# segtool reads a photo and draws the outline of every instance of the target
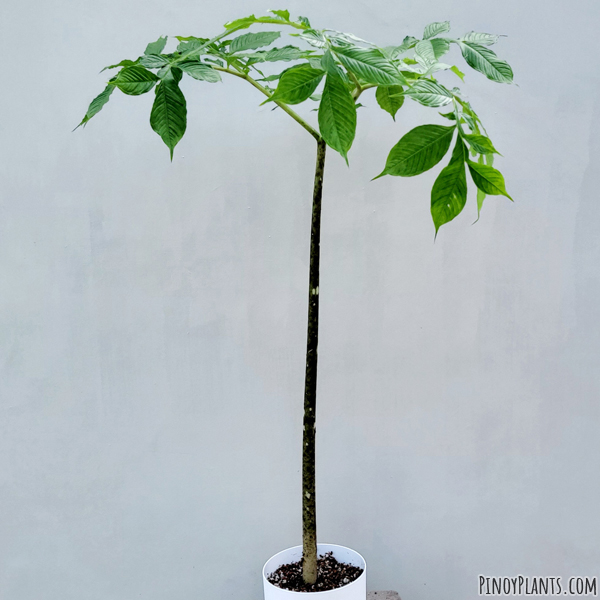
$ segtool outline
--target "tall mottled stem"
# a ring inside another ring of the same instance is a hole
[[[320,229],[321,223],[321,205],[326,147],[324,140],[317,140],[317,156],[313,194],[310,255],[308,322],[303,427],[302,480],[303,549],[303,578],[306,584],[315,584],[317,577],[317,553],[315,475],[316,399],[317,381],[319,298]]]

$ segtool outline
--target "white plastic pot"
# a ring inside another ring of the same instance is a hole
[[[354,550],[338,545],[318,543],[317,547],[318,557],[330,551],[338,561],[362,568],[363,572],[356,580],[342,587],[327,591],[315,592],[297,592],[282,589],[268,582],[267,577],[282,565],[299,561],[302,557],[302,546],[297,546],[280,552],[269,559],[265,564],[262,571],[264,592],[264,600],[366,600],[366,563],[363,557]]]

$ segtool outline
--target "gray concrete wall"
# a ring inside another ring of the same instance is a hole
[[[170,164],[166,147],[147,124],[153,94],[133,99],[118,93],[84,131],[71,132],[108,77],[97,72],[108,63],[138,56],[158,35],[212,35],[228,20],[270,8],[270,2],[140,1],[90,3],[25,0],[2,7],[3,82],[0,105],[0,596],[6,600],[259,599],[261,565],[271,554],[300,542],[299,471],[310,200],[315,147],[311,138],[281,111],[271,112],[254,89],[236,80],[217,85],[185,81],[190,125]],[[291,12],[387,45],[419,32],[429,21],[449,19],[458,35],[471,29],[506,34],[497,51],[513,65],[519,86],[500,86],[471,71],[464,87],[504,157],[497,159],[515,201],[489,197],[477,226],[474,189],[464,212],[433,241],[428,194],[438,169],[417,178],[369,180],[382,169],[388,150],[410,127],[437,120],[434,111],[407,102],[395,125],[366,92],[349,168],[331,151],[327,167],[323,217],[318,448],[319,539],[354,547],[368,559],[370,589],[397,589],[404,600],[476,598],[477,575],[596,575],[600,557],[599,322],[600,270],[598,178],[600,125],[597,28],[600,8],[593,0],[374,2],[288,2]]]

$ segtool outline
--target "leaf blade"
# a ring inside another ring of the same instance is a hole
[[[395,122],[395,116],[397,112],[402,106],[404,102],[403,88],[399,85],[394,85],[390,86],[378,86],[376,90],[376,99],[380,107],[391,115]]]
[[[467,185],[465,163],[465,151],[464,144],[459,136],[449,164],[440,172],[434,183],[431,193],[431,212],[436,230],[436,236],[440,227],[454,219],[464,208],[467,198]]]
[[[390,151],[383,172],[375,178],[387,175],[409,177],[421,174],[436,165],[447,152],[452,140],[456,126],[422,125],[413,129],[403,136],[400,140]]]
[[[450,31],[450,21],[445,21],[443,22],[435,22],[430,24],[426,26],[424,31],[423,38],[425,40],[429,39],[437,35]]]
[[[319,106],[318,115],[319,128],[323,138],[328,145],[342,155],[348,164],[347,154],[354,139],[356,127],[356,106],[350,93],[342,78],[332,73],[328,73],[326,78],[325,85]]]
[[[252,50],[269,45],[281,36],[280,32],[270,32],[248,33],[234,38],[229,45],[229,53],[235,53],[246,50]]]
[[[390,85],[406,83],[406,81],[393,63],[389,60],[377,48],[361,48],[357,46],[335,46],[333,50],[337,57],[345,68],[364,81],[371,84],[382,85]]]
[[[315,69],[309,65],[303,65],[284,71],[279,80],[278,85],[273,94],[267,101],[272,101],[276,100],[291,105],[298,104],[308,99],[314,92],[325,74],[324,71]]]
[[[146,93],[152,89],[158,80],[157,76],[143,67],[135,65],[128,67],[124,67],[117,75],[113,84],[117,87],[124,93],[128,95],[140,95]]]
[[[109,100],[111,95],[115,88],[115,86],[108,84],[105,89],[92,100],[85,115],[82,120],[75,129],[86,125],[88,121],[101,111],[104,106]]]
[[[508,63],[498,58],[496,54],[490,49],[483,45],[472,42],[459,42],[460,49],[465,60],[469,66],[485,75],[490,80],[500,83],[511,83],[513,80],[513,73],[512,69]]]
[[[185,133],[187,121],[187,111],[185,98],[178,85],[177,81],[172,78],[164,79],[156,88],[155,93],[155,98],[150,117],[150,123],[152,128],[162,139],[169,149],[171,160],[173,159],[173,152],[175,147]]]
[[[500,171],[490,166],[477,163],[467,159],[467,163],[469,168],[470,173],[477,188],[487,195],[501,195],[505,196],[511,200],[513,200],[506,190],[504,178]]]

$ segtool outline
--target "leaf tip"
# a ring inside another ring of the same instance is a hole
[[[373,181],[382,177],[387,174],[384,169],[379,175],[378,175],[371,179],[371,181]]]

